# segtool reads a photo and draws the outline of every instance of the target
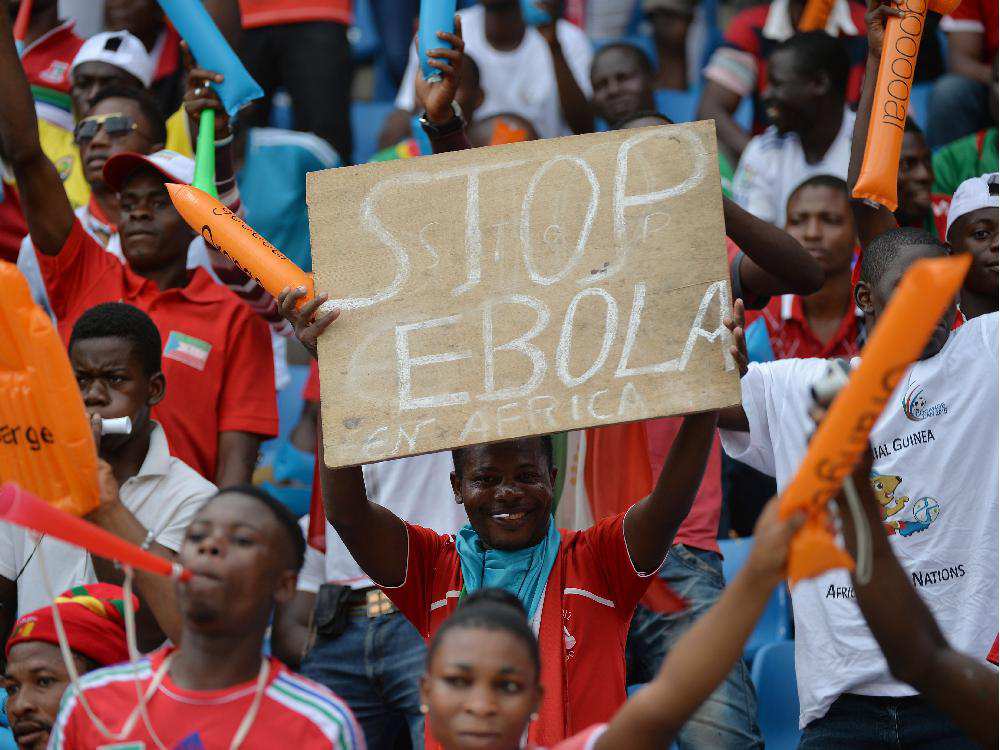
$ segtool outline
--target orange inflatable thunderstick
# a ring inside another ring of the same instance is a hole
[[[781,496],[781,513],[784,518],[798,510],[807,512],[807,520],[790,545],[788,575],[791,584],[838,567],[853,569],[853,561],[834,541],[827,509],[827,502],[837,495],[844,479],[849,475],[861,454],[868,447],[868,436],[904,371],[919,357],[939,320],[953,301],[970,265],[971,255],[919,260],[911,267],[900,283],[861,353],[861,363],[832,403],[826,417],[817,429],[795,476]]]
[[[191,579],[191,574],[179,564],[150,553],[87,521],[70,515],[46,503],[14,483],[2,483],[0,487],[0,520],[25,528],[40,534],[48,535],[89,551],[93,554],[158,575],[186,580]]]
[[[835,0],[808,0],[799,21],[798,28],[799,32],[805,32],[825,29]]]
[[[225,254],[243,271],[276,298],[285,287],[305,287],[307,295],[297,301],[297,308],[314,297],[313,280],[274,246],[219,201],[198,188],[188,185],[168,183],[167,188],[171,199],[179,214],[192,229],[203,237],[206,243]]]
[[[62,510],[77,515],[84,515],[98,504],[97,457],[91,429],[79,390],[64,347],[49,318],[31,299],[27,282],[13,264],[0,262],[0,480],[14,482]]]
[[[889,16],[886,23],[882,50],[862,166],[852,195],[895,211],[897,207],[897,177],[901,147],[916,62],[928,9],[946,16],[960,4],[960,0],[901,0],[894,5],[904,12],[902,17]]]

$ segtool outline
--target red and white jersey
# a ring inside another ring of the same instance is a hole
[[[328,689],[288,670],[282,663],[272,657],[262,701],[248,733],[240,746],[241,750],[272,750],[278,746],[304,750],[365,750],[364,736],[349,708]],[[214,750],[228,747],[252,704],[257,688],[257,679],[221,690],[195,691],[179,688],[167,673],[147,703],[150,724],[162,744],[171,750]],[[137,678],[141,692],[145,693],[154,675],[173,648],[165,648],[134,665],[121,664],[91,672],[81,678],[79,685],[90,707],[112,732],[120,732],[137,705]],[[146,750],[157,746],[141,718],[125,737],[109,739],[91,721],[76,692],[69,688],[50,736],[49,748],[56,750]]]
[[[625,700],[625,642],[634,610],[650,584],[651,577],[637,572],[628,553],[624,535],[625,513],[601,520],[584,531],[560,530],[561,545],[549,577],[535,627],[542,657],[541,679],[545,689],[538,719],[529,725],[528,742],[549,747],[612,717]],[[408,560],[405,580],[398,588],[382,587],[384,592],[428,641],[457,607],[464,583],[454,537],[408,523]],[[432,750],[441,747],[428,730],[425,748]]]

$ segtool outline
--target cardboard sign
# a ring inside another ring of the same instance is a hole
[[[714,126],[709,121],[513,144],[313,173],[306,180],[316,288],[330,293],[344,312],[319,342],[325,458],[330,467],[358,464],[484,442],[730,406],[740,400],[737,370],[728,352],[732,341],[722,321],[731,304]]]

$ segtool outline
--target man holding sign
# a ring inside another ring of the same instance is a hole
[[[529,729],[529,739],[545,743],[558,741],[610,716],[625,699],[624,645],[632,612],[664,558],[677,528],[688,513],[702,477],[715,426],[715,413],[686,417],[654,492],[623,514],[607,519],[584,532],[557,530],[551,515],[555,477],[550,437],[541,436],[455,449],[452,482],[457,502],[463,504],[471,522],[452,537],[406,523],[367,497],[361,467],[320,470],[327,516],[362,569],[376,582],[428,640],[467,593],[492,585],[513,592],[523,603],[540,637],[543,681],[547,687],[539,718]],[[282,294],[281,310],[295,325],[297,334],[308,347],[334,320],[329,315],[310,323],[324,295],[294,310],[300,292]]]

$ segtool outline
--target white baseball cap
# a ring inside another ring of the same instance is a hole
[[[108,63],[136,77],[147,89],[152,82],[155,70],[155,62],[139,39],[127,31],[123,31],[101,32],[87,39],[76,54],[71,65],[71,74],[80,64],[94,61]]]
[[[994,172],[965,180],[959,186],[952,197],[947,217],[946,237],[950,232],[951,226],[956,220],[973,211],[983,208],[1000,208],[1000,195],[998,195],[998,181],[1000,181],[1000,174]]]
[[[148,155],[130,152],[116,154],[107,160],[103,169],[104,182],[116,192],[120,191],[124,182],[138,169],[144,166],[151,167],[164,176],[166,182],[190,184],[194,177],[194,161],[190,158],[171,150],[164,149]]]

